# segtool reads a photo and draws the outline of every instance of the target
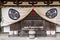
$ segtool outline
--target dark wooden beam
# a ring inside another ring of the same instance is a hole
[[[56,1],[60,2],[60,0],[53,0],[49,1],[43,0],[37,0],[39,1],[35,0],[34,1],[30,0],[1,0],[3,1],[0,0],[0,8],[1,6],[4,7],[32,7],[32,5],[20,5],[18,5],[23,3],[21,2],[26,2],[24,1],[29,2],[27,3],[32,2],[32,3],[30,3],[31,4],[36,4],[40,1],[45,2],[46,1],[48,3],[43,3],[47,5],[34,5],[34,7],[46,6],[60,6],[60,5],[49,5],[53,3],[52,1]],[[17,5],[4,5],[5,4],[8,2],[9,2],[11,1],[14,2],[12,3]],[[35,3],[33,2],[35,2],[37,3]]]
[[[18,1],[32,1],[32,0],[18,0]],[[2,1],[15,1],[15,0],[2,0]],[[33,0],[33,1],[46,1],[46,0]],[[51,1],[59,1],[59,0],[51,0]],[[1,1],[1,0],[0,0]],[[48,1],[48,0],[47,0]]]
[[[2,7],[32,7],[32,5],[18,5],[20,6],[12,5],[5,5]],[[45,7],[55,7],[60,6],[60,5],[34,5],[34,7],[42,7],[40,6]]]

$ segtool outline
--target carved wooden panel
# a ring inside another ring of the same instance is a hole
[[[28,36],[28,32],[25,32],[26,30],[23,30],[24,27],[28,27],[31,28],[31,27],[34,27],[35,28],[35,27],[43,27],[43,28],[38,28],[38,30],[33,29],[36,31],[36,35],[35,35],[37,37],[37,36],[46,36],[46,31],[48,31],[48,30],[54,30],[54,32],[56,27],[55,27],[56,25],[54,23],[51,23],[51,22],[47,21],[40,17],[38,14],[36,14],[36,11],[34,15],[31,14],[31,13],[27,17],[20,21],[16,23],[11,25],[11,30],[17,30],[20,31],[19,35],[24,36],[25,35],[25,36]],[[29,30],[27,30],[27,31],[29,31]],[[25,35],[25,33],[27,34]],[[22,34],[22,33],[24,33]],[[28,28],[27,29],[28,29]]]
[[[10,25],[10,30],[14,31],[15,30],[21,30],[21,26],[20,28],[21,24],[20,26],[21,23],[20,22],[16,22],[16,23]]]
[[[45,20],[43,21],[43,25],[46,31],[51,30],[56,30],[56,24],[53,23]]]

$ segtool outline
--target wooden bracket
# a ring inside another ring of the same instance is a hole
[[[54,3],[53,2],[52,0],[45,0],[44,3],[44,4],[48,4],[47,5]]]

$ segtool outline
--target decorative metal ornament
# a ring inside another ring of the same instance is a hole
[[[11,19],[16,20],[20,18],[20,16],[19,12],[14,9],[9,9],[8,14]]]
[[[53,8],[49,10],[46,12],[46,17],[50,18],[51,19],[56,17],[58,12],[57,13],[57,9],[55,8]]]

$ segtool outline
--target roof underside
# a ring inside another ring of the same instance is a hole
[[[8,7],[12,6],[29,6],[29,7],[33,5],[36,6],[50,6],[50,4],[53,4],[51,6],[60,6],[60,0],[0,0],[0,4],[1,8],[3,6],[10,6]],[[26,4],[27,1],[29,3]],[[25,3],[23,3],[24,1]],[[55,2],[56,1],[58,2]],[[9,2],[9,3],[8,4],[8,2]],[[6,4],[8,5],[5,5]],[[15,4],[16,4],[17,5],[15,5]],[[31,5],[30,6],[30,4],[31,4]],[[35,5],[36,4],[38,5]],[[46,4],[48,5],[45,5]]]
[[[17,0],[20,1],[60,1],[60,0]],[[16,1],[14,0],[0,0],[1,1]]]

